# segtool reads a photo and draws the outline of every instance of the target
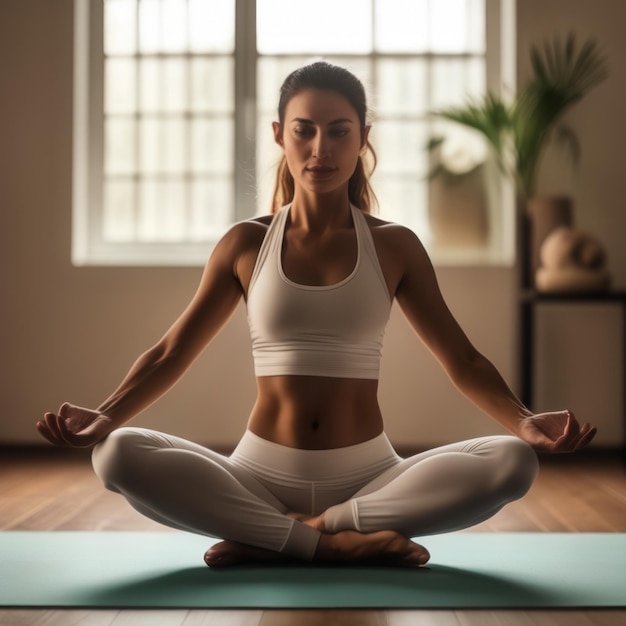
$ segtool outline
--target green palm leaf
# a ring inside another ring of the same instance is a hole
[[[531,46],[530,57],[533,77],[517,95],[512,105],[506,105],[497,95],[489,93],[480,101],[469,101],[463,106],[453,107],[433,112],[437,116],[475,129],[483,134],[493,149],[499,164],[503,168],[509,143],[513,145],[515,168],[514,174],[519,190],[528,197],[534,193],[539,162],[543,151],[566,111],[600,83],[608,77],[608,67],[594,40],[588,40],[578,49],[575,35],[571,32],[564,41],[558,37],[540,46]],[[563,136],[570,147],[579,147],[572,132],[568,130]]]

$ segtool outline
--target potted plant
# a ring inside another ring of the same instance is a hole
[[[533,206],[542,207],[547,204],[545,199],[537,197],[537,174],[546,145],[553,139],[564,145],[576,163],[580,150],[576,136],[572,130],[562,123],[563,115],[608,76],[608,65],[594,40],[587,40],[578,48],[575,35],[571,32],[564,41],[558,37],[539,46],[533,44],[530,53],[533,76],[510,102],[493,93],[488,93],[480,100],[435,111],[433,115],[475,130],[484,137],[501,171],[514,179],[519,199],[528,204],[530,213],[534,213]],[[535,229],[533,250],[540,245],[555,219],[560,222],[571,220],[569,199],[557,199],[553,203],[558,216],[547,219],[550,224]],[[438,137],[430,141],[429,148],[440,148],[447,139]],[[442,172],[435,168],[434,175]]]
[[[435,164],[429,177],[429,220],[432,239],[440,249],[481,249],[487,241],[488,233],[489,176],[487,175],[489,151],[484,139],[474,130],[458,125],[453,125],[446,134],[445,140],[441,138],[434,139],[430,145]]]

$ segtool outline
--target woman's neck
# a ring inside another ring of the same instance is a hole
[[[344,226],[351,221],[351,211],[349,198],[345,190],[340,193],[318,194],[312,194],[296,189],[291,206],[291,223],[297,227],[301,227],[310,230],[324,229],[330,227]]]

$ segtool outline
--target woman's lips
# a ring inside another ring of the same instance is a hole
[[[332,175],[336,170],[336,168],[328,167],[313,167],[311,168],[307,168],[306,171],[315,178],[326,178]]]

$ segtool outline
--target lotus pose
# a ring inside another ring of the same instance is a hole
[[[570,411],[535,414],[522,405],[493,366],[470,342],[442,300],[432,265],[418,238],[407,228],[375,218],[370,213],[373,198],[365,164],[370,145],[365,93],[362,84],[344,68],[318,61],[290,73],[282,87],[273,135],[282,152],[272,214],[235,224],[216,245],[192,301],[156,345],[140,356],[116,390],[95,411],[66,403],[36,424],[40,433],[54,445],[93,446],[93,468],[106,487],[122,495],[139,512],[170,527],[222,539],[205,553],[205,562],[212,567],[260,561],[342,561],[419,567],[429,560],[428,549],[409,539],[466,528],[485,520],[528,491],[538,470],[535,449],[557,452],[573,451],[589,443],[596,430],[588,424],[580,425]],[[489,436],[447,445],[407,458],[400,458],[386,437],[377,395],[382,340],[394,298],[419,337],[436,356],[454,384],[466,397],[512,433],[506,436]],[[123,425],[169,390],[221,328],[243,297],[247,308],[258,393],[244,435],[230,456],[221,455],[196,443],[156,431]]]

